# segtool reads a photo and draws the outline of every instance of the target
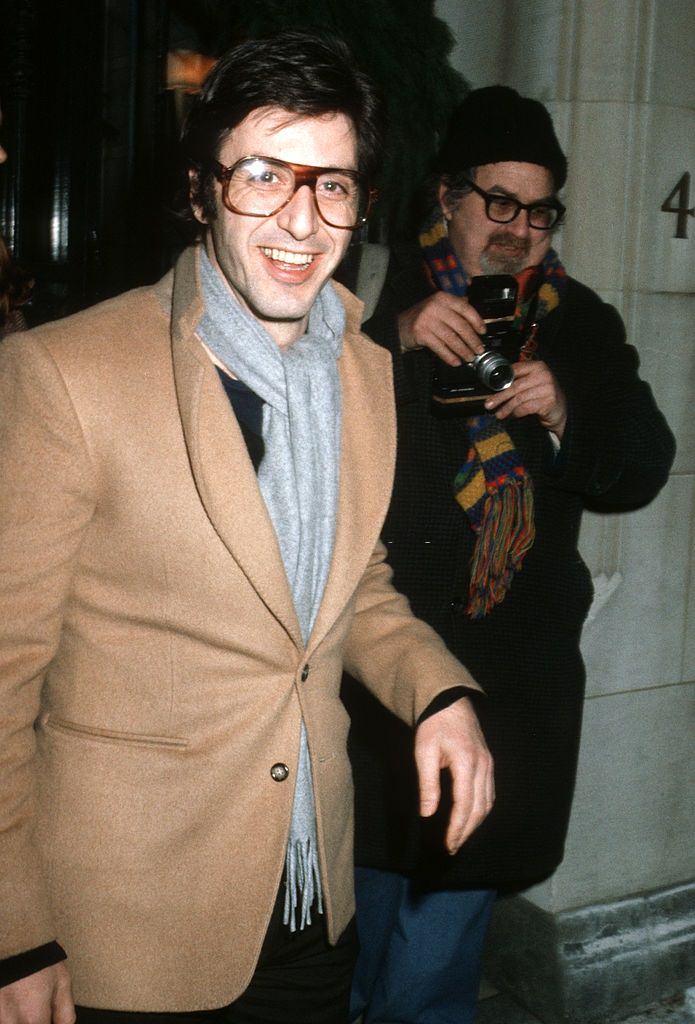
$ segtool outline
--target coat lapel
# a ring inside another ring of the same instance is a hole
[[[283,626],[298,648],[304,649],[301,633],[275,533],[240,429],[213,365],[195,334],[195,329],[202,312],[197,273],[197,259],[194,251],[186,251],[177,265],[174,276],[172,311],[172,345],[175,381],[183,430],[193,474],[200,497],[213,527],[267,607]]]

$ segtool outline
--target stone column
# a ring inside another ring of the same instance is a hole
[[[585,515],[580,549],[595,578],[596,598],[582,639],[589,681],[578,783],[565,861],[552,879],[519,897],[499,902],[489,944],[488,976],[545,1021],[606,1021],[695,983],[695,294],[695,9],[691,0],[517,0],[485,5],[477,0],[437,0],[436,9],[458,38],[453,60],[472,85],[508,84],[547,103],[569,160],[568,221],[555,241],[570,272],[619,308],[641,360],[643,377],[650,382],[678,440],[678,456],[668,486],[647,509],[624,516]]]

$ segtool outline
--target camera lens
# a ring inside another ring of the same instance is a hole
[[[498,392],[505,390],[513,383],[514,373],[510,362],[500,353],[487,350],[481,354],[473,361],[472,365],[481,383],[491,391]]]
[[[491,390],[497,392],[504,390],[510,386],[513,381],[514,377],[513,371],[510,364],[505,360],[503,362],[489,369],[483,382]]]

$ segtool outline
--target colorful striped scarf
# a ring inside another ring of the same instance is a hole
[[[484,414],[467,419],[469,451],[453,482],[454,497],[465,513],[476,536],[466,613],[473,619],[480,619],[503,600],[535,538],[533,491],[531,478],[502,423],[493,416]],[[538,267],[528,268],[516,276],[519,286],[519,298],[513,326],[525,333],[519,359],[533,359],[537,348],[536,335],[538,323],[559,305],[565,292],[566,273],[556,253],[551,249]],[[419,238],[427,270],[434,287],[463,297],[467,290],[466,273],[449,241],[445,219],[440,214],[427,224]]]

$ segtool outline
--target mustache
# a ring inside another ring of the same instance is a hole
[[[519,253],[525,253],[529,250],[530,244],[530,239],[521,239],[508,232],[501,231],[493,234],[488,241],[488,247],[492,245],[499,244],[509,248],[513,249]]]

